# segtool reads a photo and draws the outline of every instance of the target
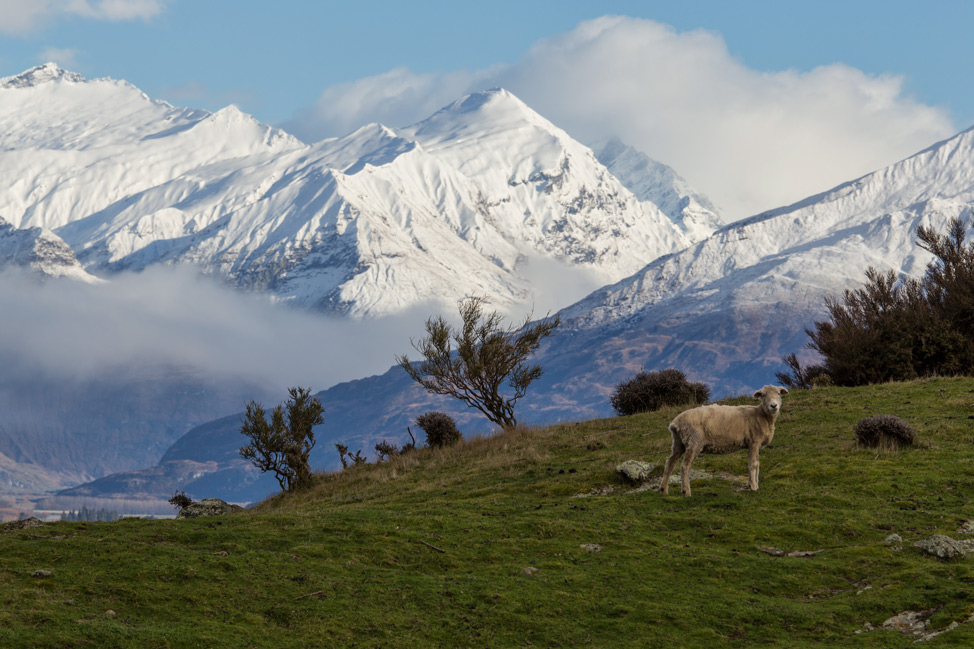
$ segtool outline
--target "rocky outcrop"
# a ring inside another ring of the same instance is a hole
[[[962,558],[974,553],[974,540],[969,540],[959,541],[944,535],[933,535],[925,539],[915,542],[913,545],[940,559],[946,560],[950,560]]]
[[[180,510],[176,517],[181,519],[212,516],[219,516],[244,511],[244,508],[238,505],[230,504],[220,499],[214,498],[210,498],[191,503]]]
[[[35,517],[31,517],[21,520],[8,522],[0,525],[0,532],[7,532],[33,528],[43,525],[43,522]]]

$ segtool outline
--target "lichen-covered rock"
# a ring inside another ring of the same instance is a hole
[[[237,505],[229,504],[220,499],[211,498],[194,502],[180,510],[176,517],[181,519],[209,516],[218,516],[243,511],[243,508]]]
[[[628,460],[617,466],[616,471],[632,482],[637,483],[641,483],[648,480],[655,466],[654,464],[635,460]]]
[[[0,532],[6,532],[27,529],[42,526],[43,522],[35,517],[31,517],[21,520],[8,522],[0,525]]]
[[[897,546],[902,545],[903,541],[902,537],[898,534],[892,533],[885,538],[883,543],[888,546]]]
[[[957,531],[961,534],[970,535],[974,534],[974,520],[967,520],[959,527]]]
[[[941,559],[950,560],[964,557],[971,551],[968,545],[944,535],[933,535],[925,539],[913,543],[914,547],[918,547],[928,553]]]

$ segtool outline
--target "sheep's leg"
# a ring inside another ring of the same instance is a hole
[[[669,481],[675,467],[680,458],[684,454],[686,447],[678,435],[674,431],[673,436],[671,454],[668,458],[665,463],[660,489],[663,495],[668,495],[668,491]]]
[[[756,444],[752,444],[749,448],[748,454],[749,472],[749,488],[753,491],[758,490],[759,464],[759,454],[760,446]]]
[[[690,478],[690,473],[692,465],[703,446],[698,444],[693,446],[689,446],[683,460],[681,470],[682,488],[682,492],[685,497],[691,497]]]

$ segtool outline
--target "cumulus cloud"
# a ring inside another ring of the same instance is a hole
[[[164,11],[167,0],[0,0],[0,33],[13,34],[25,34],[40,28],[59,17],[79,17],[96,20],[123,21],[140,19],[145,20],[152,18]]]
[[[396,126],[417,122],[464,93],[499,86],[507,88],[582,142],[595,142],[614,135],[673,168],[701,191],[711,197],[728,217],[739,218],[801,199],[894,162],[956,132],[945,110],[927,106],[904,94],[901,76],[871,75],[842,64],[825,65],[806,72],[791,70],[765,71],[751,69],[731,56],[720,34],[703,30],[681,32],[650,20],[608,16],[584,22],[570,32],[537,42],[517,63],[484,70],[421,75],[402,69],[326,89],[314,106],[300,112],[285,126],[308,141],[340,135],[373,120]]]
[[[369,374],[385,372],[394,362],[394,355],[410,351],[410,336],[419,337],[429,311],[421,307],[396,317],[362,322],[339,320],[274,304],[262,297],[242,294],[199,276],[194,269],[158,267],[136,274],[122,274],[102,284],[89,285],[69,280],[52,280],[40,285],[13,270],[0,274],[0,313],[4,313],[4,334],[0,339],[0,358],[13,359],[0,369],[0,384],[6,368],[31,368],[37,375],[82,380],[109,375],[116,371],[165,366],[193,369],[212,377],[233,377],[281,392],[286,386],[305,385],[320,389]]]

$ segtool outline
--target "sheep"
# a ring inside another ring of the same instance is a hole
[[[781,408],[781,396],[788,393],[787,389],[767,384],[752,396],[761,400],[758,406],[745,406],[706,405],[687,410],[676,416],[668,426],[672,436],[672,451],[665,464],[660,490],[664,495],[668,494],[669,479],[678,460],[685,454],[681,467],[682,492],[685,497],[691,496],[689,477],[691,467],[699,452],[724,453],[744,448],[748,448],[749,474],[749,488],[754,491],[758,490],[759,450],[770,442],[774,435],[774,425]]]

